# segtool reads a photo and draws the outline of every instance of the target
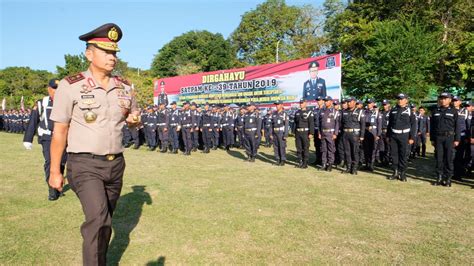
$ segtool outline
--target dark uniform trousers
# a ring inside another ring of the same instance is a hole
[[[314,162],[317,164],[321,164],[322,162],[322,140],[318,135],[319,133],[323,133],[318,129],[320,128],[315,128],[314,140],[315,152],[316,161]]]
[[[194,127],[194,130],[195,131],[191,132],[192,145],[192,148],[196,148],[196,150],[199,146],[199,130],[196,130],[195,128],[197,127]]]
[[[284,132],[283,130],[277,131],[273,130],[273,142],[272,140],[274,151],[274,155],[277,162],[280,161],[286,161],[286,139],[284,139]]]
[[[265,144],[266,146],[270,146],[273,145],[273,141],[270,136],[272,135],[271,130],[272,129],[268,126],[267,125],[264,129]]]
[[[132,136],[132,141],[134,145],[135,148],[138,148],[140,145],[140,139],[139,128],[137,127],[133,127],[135,128],[130,128],[131,138]]]
[[[145,126],[145,131],[147,143],[149,147],[153,147],[153,148],[157,146],[157,138],[156,125],[149,125]]]
[[[308,130],[304,131],[301,131],[297,128],[295,132],[295,140],[297,152],[297,156],[300,162],[307,164],[309,159],[309,132]]]
[[[209,125],[207,125],[202,126],[202,135],[204,147],[205,150],[210,150],[208,149],[212,148],[212,139],[213,133],[212,129]]]
[[[182,136],[183,141],[185,149],[185,152],[189,152],[192,150],[193,146],[192,136],[193,132],[190,131],[194,128],[192,127],[185,127],[183,126],[181,130]]]
[[[42,149],[44,160],[44,166],[45,180],[48,185],[50,174],[50,161],[51,163],[50,156],[50,152],[51,140],[41,140],[40,144],[42,145]],[[67,158],[67,155],[64,151],[61,161],[60,170],[62,174],[64,174],[65,166]],[[56,197],[59,195],[59,191],[56,190],[50,187],[49,188],[49,196]]]
[[[218,147],[219,145],[219,137],[220,133],[218,129],[218,124],[213,124],[212,129],[212,133],[211,138],[212,146],[214,147]]]
[[[118,157],[111,161],[102,160],[97,158],[85,157],[81,154],[69,154],[67,164],[67,178],[72,190],[76,193],[81,203],[85,217],[85,221],[81,227],[81,233],[83,237],[83,265],[105,265],[108,244],[112,233],[112,215],[121,192],[125,165],[125,161],[123,156]]]
[[[251,157],[256,157],[258,148],[257,146],[258,144],[258,138],[257,129],[255,128],[247,128],[249,129],[245,129],[245,134],[244,132],[245,140],[245,145],[247,155]]]
[[[408,159],[407,155],[409,144],[408,145],[409,136],[409,132],[405,133],[392,133],[390,139],[390,150],[392,161],[392,166],[393,170],[397,170],[400,172],[405,172],[407,165],[407,159]]]
[[[234,132],[232,127],[230,126],[224,126],[222,129],[223,143],[226,147],[234,144]]]
[[[436,135],[435,148],[436,166],[438,175],[443,175],[446,177],[452,177],[453,173],[454,166],[453,157],[455,151],[453,143],[454,141],[454,133],[445,132],[447,133],[440,135]]]
[[[341,133],[339,133],[336,140],[336,147],[337,151],[336,158],[336,164],[340,164],[346,161],[345,158],[345,151],[344,147],[343,134]]]
[[[331,165],[334,163],[335,159],[335,153],[336,151],[335,142],[333,138],[333,132],[324,132],[324,130],[322,130],[321,135],[321,145],[322,157],[321,159],[322,165]]]
[[[160,125],[159,127],[158,125],[158,131],[159,139],[161,143],[161,149],[167,149],[168,147],[169,134],[168,130],[164,130],[168,128],[164,125]]]
[[[426,133],[422,132],[418,135],[417,136],[416,147],[416,151],[415,151],[417,155],[421,155],[421,156],[425,157],[426,153],[426,142],[427,138],[426,137]],[[421,154],[420,151],[420,147],[421,149]]]
[[[343,134],[344,147],[345,151],[346,166],[349,167],[357,167],[359,163],[360,147],[360,133],[356,132],[346,132],[346,130]]]
[[[177,130],[177,126],[170,126],[169,129],[168,135],[171,146],[173,150],[178,150],[179,148],[179,133]]]
[[[364,159],[366,164],[373,164],[375,160],[376,154],[377,148],[376,150],[377,145],[376,134],[376,129],[370,129],[368,126],[365,132],[365,134],[363,143],[364,155]]]
[[[390,146],[389,139],[387,135],[387,129],[385,128],[386,129],[382,129],[382,132],[378,147],[380,159],[384,164],[388,165],[390,161]]]

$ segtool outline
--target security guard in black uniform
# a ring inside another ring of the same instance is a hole
[[[393,174],[388,179],[392,180],[397,178],[404,182],[407,182],[406,175],[407,161],[408,157],[407,154],[409,145],[414,143],[416,124],[415,116],[408,105],[408,96],[402,93],[397,95],[398,104],[390,111],[388,127],[387,128],[387,132],[389,140],[392,162]]]
[[[426,110],[422,105],[419,109],[417,133],[417,142],[416,140],[417,145],[415,151],[417,155],[422,157],[426,157],[426,144],[427,136],[429,136],[430,128],[430,118],[425,114]]]
[[[224,105],[224,110],[221,116],[220,126],[222,134],[222,142],[226,150],[230,150],[230,149],[234,144],[234,126],[235,116],[233,112],[230,109],[228,105]]]
[[[272,142],[271,134],[272,130],[272,113],[269,108],[263,120],[263,126],[264,130],[265,142],[264,146],[267,147],[271,147],[273,143]]]
[[[343,135],[345,154],[346,164],[346,168],[343,172],[352,174],[357,175],[360,157],[360,143],[364,140],[365,128],[365,121],[364,110],[356,108],[356,99],[350,96],[346,101],[348,104],[348,108],[342,111],[341,124],[342,129],[343,127]]]
[[[451,179],[453,175],[454,166],[453,157],[453,149],[459,145],[460,139],[460,127],[458,119],[458,113],[455,108],[451,107],[452,94],[444,92],[438,96],[438,107],[432,112],[431,119],[431,130],[430,139],[435,150],[437,174],[437,185],[451,186]]]
[[[244,117],[246,110],[244,107],[245,106],[243,106],[239,108],[239,113],[236,117],[235,120],[235,124],[236,138],[238,139],[238,143],[239,143],[237,147],[240,148],[244,148],[245,143],[244,138],[244,127],[243,129],[244,121]]]
[[[59,83],[58,79],[53,79],[49,81],[48,88],[48,94],[50,95],[45,97],[41,100],[37,101],[35,109],[31,112],[30,122],[24,136],[23,143],[26,149],[30,150],[32,147],[32,143],[36,130],[38,135],[38,141],[42,146],[43,156],[45,161],[44,166],[45,179],[49,189],[49,193],[48,200],[53,201],[58,199],[62,194],[57,190],[52,188],[48,183],[50,175],[50,149],[53,130],[54,122],[50,118],[53,103],[54,95]],[[65,151],[61,161],[61,173],[64,174],[64,171],[67,157]]]
[[[258,151],[257,139],[258,137],[258,132],[261,131],[262,120],[261,119],[255,110],[256,106],[253,102],[250,102],[247,107],[247,111],[244,116],[244,134],[246,145],[245,143],[246,153],[248,157],[246,161],[254,162]]]
[[[287,114],[284,110],[282,101],[274,102],[278,109],[271,114],[271,123],[270,132],[273,146],[274,150],[274,154],[276,162],[275,165],[284,166],[286,162],[286,143],[288,136],[289,122],[289,118]]]
[[[169,127],[169,141],[171,145],[170,153],[176,154],[178,153],[179,145],[179,133],[181,128],[180,119],[180,112],[177,108],[176,102],[174,100],[171,104],[171,109],[168,111],[170,112],[169,117],[170,115],[169,122],[170,122]]]
[[[332,170],[332,166],[335,160],[335,154],[336,150],[335,143],[339,130],[339,122],[340,118],[339,113],[334,107],[332,98],[330,96],[326,96],[324,100],[325,102],[325,107],[320,109],[318,122],[319,134],[318,138],[321,140],[321,145],[322,163],[321,170],[325,170],[330,172]]]
[[[210,107],[209,103],[204,104],[204,109],[202,113],[200,129],[202,134],[203,144],[203,153],[209,153],[211,148],[212,148],[212,136],[213,132],[212,119],[212,112],[209,107]]]
[[[365,111],[365,127],[366,127],[363,144],[365,162],[366,166],[366,170],[374,171],[374,165],[376,154],[377,149],[377,145],[380,139],[381,134],[382,122],[382,116],[377,108],[374,108],[375,103],[373,99],[369,99],[365,102],[367,103],[367,107]]]
[[[182,137],[185,149],[184,154],[185,155],[190,155],[193,148],[192,135],[193,132],[196,124],[195,117],[192,112],[189,108],[190,104],[189,102],[184,102],[183,108],[181,112],[181,119],[180,117],[181,129]]]
[[[462,176],[466,173],[466,168],[468,156],[468,150],[470,153],[470,146],[467,142],[467,138],[469,134],[470,121],[469,117],[470,113],[466,106],[462,106],[461,98],[457,96],[453,96],[452,102],[454,107],[458,113],[458,121],[460,129],[460,140],[459,145],[455,148],[454,165],[454,174],[453,179],[458,180],[462,180]]]
[[[149,151],[153,151],[156,149],[157,145],[157,130],[158,118],[156,113],[152,105],[148,106],[146,116],[143,123],[144,125],[144,132],[146,137],[145,138],[147,142],[148,148]]]
[[[160,141],[161,147],[160,152],[162,153],[166,153],[168,149],[169,137],[169,127],[170,121],[169,114],[168,110],[167,110],[164,102],[160,102],[159,107],[156,114],[157,118],[157,126],[158,136]]]
[[[302,99],[300,101],[300,109],[296,111],[295,116],[295,140],[296,144],[297,154],[299,161],[298,168],[308,168],[309,150],[309,142],[311,138],[314,134],[314,115],[312,111],[307,109],[307,105],[306,100]]]

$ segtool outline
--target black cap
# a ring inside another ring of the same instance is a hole
[[[473,106],[473,101],[467,101],[463,104],[466,106]]]
[[[49,80],[48,86],[54,89],[57,89],[59,82],[59,80],[57,79],[53,79]]]
[[[87,33],[80,36],[79,35],[79,39],[88,43],[86,44],[91,44],[103,50],[112,51],[120,51],[117,44],[122,37],[122,31],[119,26],[113,23],[107,23]]]
[[[389,102],[387,99],[383,99],[382,104],[382,105],[386,105],[390,103]]]
[[[322,96],[317,96],[316,99],[318,101],[324,100]]]
[[[303,103],[307,101],[304,99],[300,99],[299,103],[301,103],[299,104]]]
[[[452,97],[453,101],[460,101],[461,100],[459,96],[454,96]]]
[[[401,93],[397,95],[396,98],[397,99],[405,99],[409,97],[406,95],[407,94]]]
[[[347,102],[355,101],[357,100],[353,97],[348,97],[344,100]]]
[[[247,105],[248,107],[253,106],[255,106],[255,103],[253,102],[249,102]]]
[[[173,103],[172,101],[170,105],[176,105],[176,101],[173,101]]]
[[[324,101],[332,101],[333,100],[331,96],[326,96],[324,99]]]
[[[339,105],[339,101],[337,99],[333,101],[333,105]]]
[[[283,103],[283,101],[279,100],[278,100],[273,103],[276,105],[284,104]]]
[[[416,108],[416,105],[413,103],[411,103],[410,106],[410,108]]]
[[[356,104],[358,105],[363,103],[362,102],[361,100],[356,100]]]
[[[310,63],[308,67],[308,69],[311,68],[318,67],[319,69],[319,63],[316,61],[314,61]]]
[[[452,95],[451,94],[447,92],[445,92],[441,93],[438,97],[439,98],[452,98]]]
[[[188,101],[186,101],[182,104],[185,105],[189,105],[191,103]]]
[[[371,104],[369,103],[374,103],[374,100],[370,98],[369,97],[366,101],[366,103]]]

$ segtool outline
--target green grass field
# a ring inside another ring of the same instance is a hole
[[[474,263],[474,199],[473,180],[453,184],[453,188],[437,187],[430,184],[434,171],[433,158],[418,159],[410,167],[408,183],[385,180],[388,171],[380,168],[370,174],[360,171],[358,177],[337,172],[320,172],[314,168],[298,169],[289,164],[284,167],[271,166],[273,150],[261,147],[257,163],[243,162],[243,151],[235,150],[228,154],[224,150],[213,151],[209,154],[195,153],[188,156],[147,152],[143,146],[140,150],[127,150],[125,154],[127,165],[122,194],[114,218],[114,234],[108,255],[110,264],[137,265],[188,264],[439,264],[466,265]],[[59,201],[49,202],[43,175],[43,161],[40,145],[35,144],[32,151],[23,150],[21,135],[0,133],[1,168],[0,211],[0,265],[39,264],[81,265],[81,236],[79,231],[83,218],[80,204],[74,193],[69,189]],[[294,140],[290,138],[288,151],[292,160],[295,154]]]

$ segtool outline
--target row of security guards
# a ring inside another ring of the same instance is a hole
[[[29,122],[31,113],[31,109],[21,110],[12,109],[10,110],[0,111],[0,131],[2,130],[6,132],[13,133],[17,133],[21,134],[25,132]]]

